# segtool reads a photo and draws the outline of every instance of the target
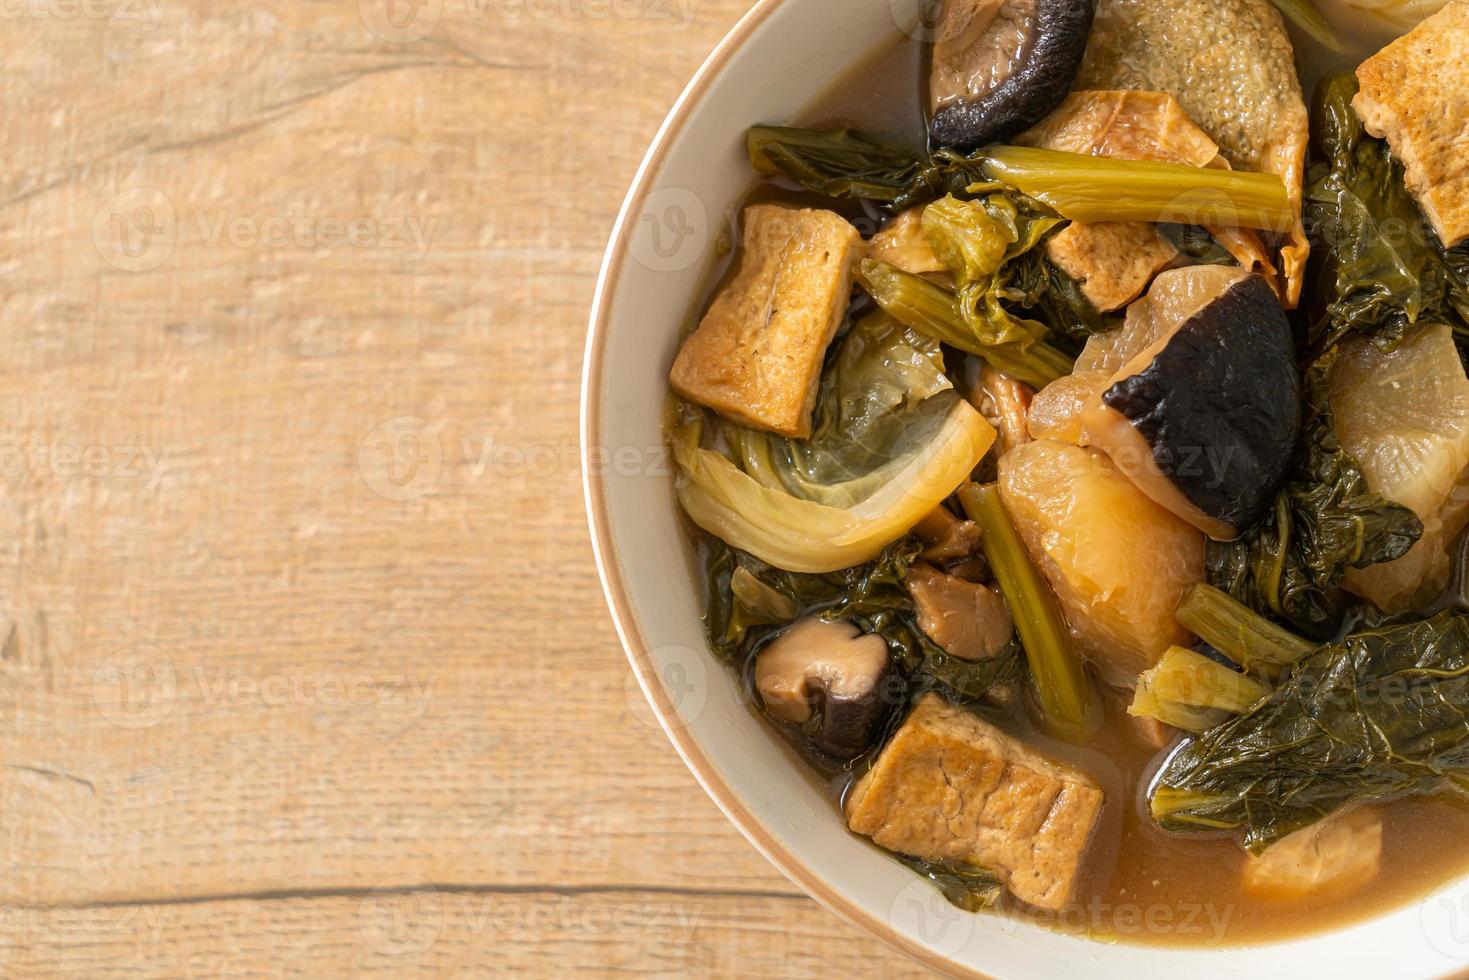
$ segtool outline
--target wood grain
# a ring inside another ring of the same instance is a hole
[[[384,1],[37,0],[0,20],[7,112],[0,116],[0,309],[11,355],[0,369],[0,975],[462,973],[803,976],[830,970],[905,976],[912,968],[803,898],[734,833],[684,769],[641,705],[604,610],[586,537],[575,458],[577,397],[586,308],[609,227],[643,148],[686,79],[748,1],[399,0],[392,20]],[[416,914],[437,923],[426,946]]]

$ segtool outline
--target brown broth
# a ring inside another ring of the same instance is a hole
[[[1053,917],[1011,906],[1006,912],[1060,929],[1114,942],[1194,947],[1251,944],[1340,928],[1418,899],[1469,871],[1469,798],[1447,795],[1404,800],[1384,806],[1383,859],[1379,878],[1352,896],[1328,900],[1287,902],[1266,900],[1240,893],[1245,854],[1234,836],[1172,835],[1160,830],[1146,811],[1146,785],[1166,754],[1143,742],[1122,709],[1122,695],[1112,692],[1104,731],[1086,748],[1055,741],[1032,729],[1021,712],[1008,727],[1029,743],[1092,774],[1107,792],[1102,816],[1087,853],[1072,906]],[[919,150],[925,145],[923,46],[900,34],[857,65],[847,77],[813,101],[794,123],[819,128],[850,125]],[[1392,36],[1378,20],[1367,19],[1339,26],[1347,43],[1345,53],[1332,53],[1294,31],[1300,69],[1308,94],[1321,74],[1353,66]],[[768,200],[814,207],[837,208],[870,235],[874,212],[857,205],[766,185],[755,188],[742,204]],[[838,803],[851,784],[848,776],[830,784]]]

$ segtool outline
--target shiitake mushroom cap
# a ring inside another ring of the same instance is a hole
[[[1101,415],[1094,410],[1085,418],[1089,434],[1150,495],[1216,539],[1231,539],[1256,522],[1271,503],[1290,465],[1300,430],[1300,382],[1291,327],[1275,293],[1261,277],[1250,275],[1237,280],[1185,321],[1155,349],[1128,366],[1135,370],[1116,379],[1101,395]],[[1182,503],[1159,491],[1158,475],[1175,489]],[[1128,455],[1146,454],[1147,459],[1128,459]]]
[[[1094,0],[1029,0],[1036,6],[1030,24],[1030,34],[1020,46],[1018,62],[989,90],[979,95],[950,102],[936,108],[930,124],[930,138],[934,146],[968,150],[1009,138],[1036,124],[1059,106],[1071,89],[1085,54],[1094,14]],[[935,58],[944,57],[942,47],[935,47]],[[943,0],[947,5],[965,0]],[[1028,0],[1003,0],[1009,4]]]

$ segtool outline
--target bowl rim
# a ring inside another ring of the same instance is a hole
[[[654,136],[638,168],[615,221],[600,268],[590,309],[581,388],[580,419],[580,461],[593,555],[613,623],[634,674],[663,731],[707,795],[759,853],[805,893],[835,915],[930,968],[955,977],[992,980],[991,976],[942,956],[916,942],[828,885],[810,865],[780,843],[725,783],[686,726],[669,723],[677,711],[657,677],[649,646],[633,610],[621,569],[615,559],[602,470],[591,462],[602,428],[602,381],[600,367],[605,351],[614,295],[628,251],[633,216],[648,193],[673,141],[712,82],[750,35],[779,7],[783,0],[757,0],[712,50],[681,93]]]

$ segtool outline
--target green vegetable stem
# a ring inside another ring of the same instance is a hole
[[[1216,649],[1249,671],[1272,677],[1310,653],[1315,648],[1312,644],[1267,620],[1219,589],[1203,584],[1192,586],[1175,613],[1180,622]]]
[[[1196,652],[1175,646],[1166,651],[1156,666],[1141,675],[1128,713],[1134,716],[1152,718],[1177,728],[1196,732],[1208,729],[1247,709],[1271,692],[1263,683]]]
[[[1029,147],[999,146],[985,150],[981,168],[986,177],[1005,184],[1052,208],[1063,217],[1082,222],[1119,221],[1169,222],[1242,227],[1286,231],[1294,224],[1294,214],[1284,182],[1277,175],[1117,159]]]
[[[983,527],[982,546],[1014,619],[1025,653],[1047,728],[1060,737],[1076,740],[1095,730],[1099,720],[1092,689],[1071,643],[1068,627],[1046,582],[1031,562],[1020,539],[1005,510],[996,484],[968,484],[958,492],[967,515]]]
[[[885,262],[868,259],[861,263],[857,276],[860,283],[885,312],[913,330],[980,357],[997,369],[1019,380],[1038,388],[1072,372],[1073,361],[1064,352],[1042,341],[991,343],[974,330],[961,313],[955,294],[920,276],[900,270]]]

